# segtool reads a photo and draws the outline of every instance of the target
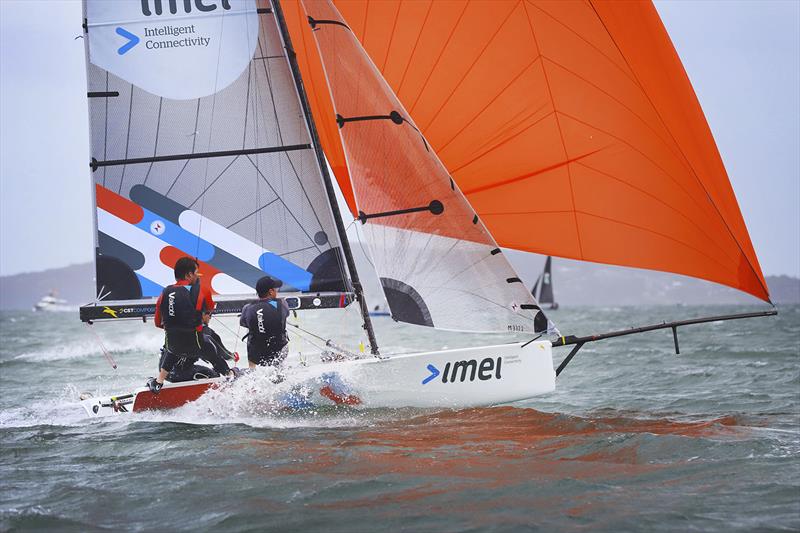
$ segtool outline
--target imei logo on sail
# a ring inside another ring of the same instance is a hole
[[[494,379],[502,379],[501,373],[502,361],[502,357],[493,358],[489,357],[483,359],[479,362],[474,359],[446,363],[444,370],[440,372],[438,368],[429,363],[426,368],[430,373],[422,382],[423,386],[436,378],[441,374],[442,376],[441,383],[447,383],[464,382],[468,379],[471,383],[477,378],[482,381]]]
[[[171,14],[177,14],[179,6],[182,7],[182,11],[187,14],[192,12],[192,0],[141,0],[142,14],[145,16],[162,15],[164,4],[167,5]],[[197,10],[203,12],[208,12],[216,10],[218,6],[217,2],[212,0],[194,0],[194,5]],[[221,0],[219,3],[223,10],[231,10],[230,0]]]

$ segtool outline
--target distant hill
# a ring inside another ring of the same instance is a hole
[[[24,309],[29,310],[44,296],[48,294],[51,290],[57,292],[57,297],[65,300],[72,305],[79,305],[92,301],[95,295],[94,284],[94,263],[86,263],[66,267],[31,273],[27,273],[0,277],[0,310],[15,309]]]
[[[553,258],[553,281],[556,299],[564,307],[591,305],[608,306],[631,305],[656,305],[739,304],[758,303],[756,299],[742,292],[712,283],[672,274],[596,264]],[[94,298],[94,264],[87,263],[39,272],[0,277],[0,309],[30,309],[43,296],[55,289],[59,297],[76,306],[89,302]],[[777,304],[800,304],[800,279],[787,276],[766,276],[773,302]],[[521,277],[531,286],[541,271],[544,260],[543,256],[507,251],[508,256]],[[382,295],[378,294],[378,281],[357,246],[354,250],[370,303],[374,304],[383,303]]]

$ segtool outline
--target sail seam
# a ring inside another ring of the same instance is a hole
[[[703,184],[685,153],[680,148],[680,146],[649,95],[644,89],[640,81],[636,78],[638,85],[647,99],[656,114],[660,119],[665,129],[675,143],[686,162],[689,166],[691,173],[705,193],[714,209],[733,240],[746,260],[756,280],[761,287],[768,302],[772,303],[769,297],[769,290],[756,270],[749,257],[742,247],[742,245],[736,237],[714,201],[713,198]],[[593,3],[590,0],[590,4],[595,14],[629,68],[633,70],[626,57],[619,46],[597,11]],[[696,95],[694,95],[696,100],[699,106]],[[739,215],[743,218],[740,210]],[[675,51],[676,56],[678,51]]]
[[[495,102],[518,80],[532,67],[539,61],[542,59],[542,55],[539,54],[515,76],[510,80],[506,86],[501,89],[495,97],[490,100],[467,122],[445,142],[440,146],[438,147],[437,152],[441,153],[465,130],[471,125]]]
[[[540,64],[547,88],[550,101],[553,108],[553,113],[559,133],[564,156],[567,157],[568,153],[562,127],[558,115],[558,111],[556,110],[555,101],[546,68],[543,59]],[[579,225],[576,210],[575,195],[573,186],[571,172],[568,164],[566,167],[570,192],[570,198],[573,209],[573,218],[579,253],[583,258],[583,252]],[[528,11],[527,4],[523,1],[523,6],[531,35],[538,50],[541,54],[541,48],[536,37]]]
[[[423,33],[433,6],[433,1],[429,2],[425,17],[419,31],[403,71],[396,93],[398,96],[402,90],[408,71],[412,63],[420,40]]]
[[[507,22],[522,3],[523,2],[519,0],[509,11],[496,30],[488,40],[464,73],[436,110],[432,115],[423,129],[427,129],[434,122],[455,93],[467,77],[486,51],[503,29]]]

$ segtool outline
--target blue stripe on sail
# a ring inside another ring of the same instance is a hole
[[[148,279],[137,273],[137,275],[142,291],[142,297],[155,297],[160,295],[163,290],[162,286]]]
[[[157,237],[163,241],[202,261],[207,262],[214,256],[215,251],[215,247],[211,244],[170,221],[148,210],[143,208],[143,219],[135,226]],[[163,226],[163,229],[153,230],[153,223],[158,223]]]
[[[301,291],[309,291],[312,278],[312,274],[287,260],[271,252],[266,252],[259,257],[259,266],[264,272],[281,280],[285,284],[289,285]]]

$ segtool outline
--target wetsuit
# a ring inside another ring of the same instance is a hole
[[[213,301],[207,291],[202,290],[199,281],[189,285],[186,281],[182,280],[165,288],[157,301],[155,319],[156,326],[164,328],[166,335],[164,348],[160,362],[160,367],[171,373],[178,365],[182,368],[192,366],[202,355],[202,327],[201,312],[206,309],[213,309]]]
[[[239,324],[248,328],[247,341],[248,360],[257,365],[267,366],[265,365],[277,366],[285,359],[288,340],[286,333],[286,320],[289,314],[289,310],[282,301],[262,299],[257,302],[246,305],[242,311]]]

